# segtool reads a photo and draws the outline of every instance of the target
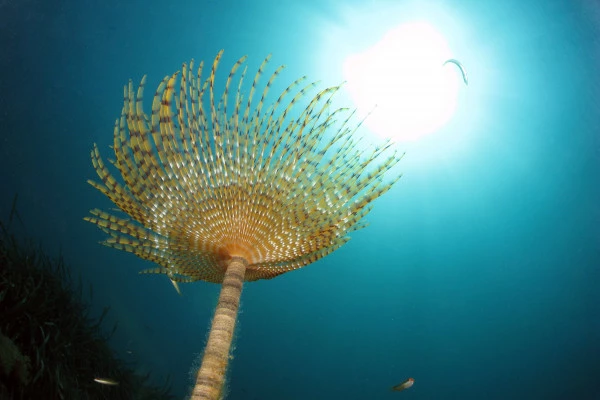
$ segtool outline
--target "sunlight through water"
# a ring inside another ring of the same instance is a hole
[[[345,59],[343,66],[343,72],[348,92],[358,110],[359,114],[364,116],[371,112],[365,123],[369,129],[380,136],[398,141],[414,141],[441,128],[451,119],[457,107],[459,93],[464,85],[458,68],[450,63],[443,67],[443,62],[453,57],[445,38],[429,24],[424,22],[412,22],[402,24],[389,30],[379,41],[362,52],[352,54]]]

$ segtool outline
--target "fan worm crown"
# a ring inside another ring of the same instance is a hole
[[[382,177],[401,157],[386,145],[366,151],[358,147],[355,133],[358,125],[349,123],[353,113],[346,109],[331,109],[332,96],[339,90],[339,86],[319,90],[312,98],[307,96],[317,85],[301,78],[290,84],[266,110],[264,104],[271,85],[284,67],[277,68],[260,91],[259,82],[269,57],[260,66],[246,94],[242,88],[246,73],[245,56],[237,61],[229,73],[222,95],[215,92],[215,77],[222,51],[216,57],[206,79],[202,77],[203,63],[195,72],[193,62],[183,65],[181,71],[164,78],[155,92],[150,115],[145,114],[142,107],[146,77],[136,89],[131,82],[124,88],[124,106],[114,129],[114,165],[123,179],[119,182],[109,170],[95,145],[91,153],[92,162],[100,180],[88,182],[108,197],[126,216],[118,216],[94,208],[86,219],[108,234],[105,245],[131,252],[160,266],[142,272],[167,274],[172,280],[182,282],[199,280],[222,282],[227,263],[233,256],[247,260],[246,282],[273,277],[316,261],[340,247],[348,240],[347,233],[362,227],[361,219],[368,213],[370,203],[389,189],[400,175],[384,183]]]

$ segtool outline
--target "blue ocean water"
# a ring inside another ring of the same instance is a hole
[[[98,244],[105,234],[81,219],[93,208],[111,209],[109,201],[85,182],[96,176],[88,156],[94,142],[109,157],[114,120],[121,114],[123,85],[147,74],[150,88],[192,58],[210,63],[219,49],[225,49],[222,73],[241,55],[249,55],[250,72],[271,52],[271,67],[287,64],[281,86],[304,74],[327,85],[342,81],[339,53],[360,50],[396,23],[433,18],[469,71],[469,86],[457,117],[441,130],[416,143],[396,144],[406,155],[398,167],[404,177],[375,204],[366,229],[355,232],[346,246],[314,264],[271,280],[245,285],[228,380],[228,399],[582,399],[600,399],[600,131],[600,42],[600,5],[592,0],[550,1],[304,1],[300,2],[258,1],[78,1],[0,0],[0,217],[8,218],[14,194],[28,234],[41,240],[48,253],[62,251],[68,263],[94,286],[93,305],[97,312],[110,305],[105,329],[120,324],[112,343],[118,354],[159,383],[169,376],[179,399],[189,394],[218,295],[219,286],[202,282],[184,285],[180,297],[163,276],[137,275],[152,264]],[[380,24],[348,22],[348,15],[362,12],[380,17]],[[389,389],[411,376],[415,386],[399,394]],[[341,41],[345,30],[361,37],[360,41]],[[452,26],[460,27],[461,35],[452,38]]]

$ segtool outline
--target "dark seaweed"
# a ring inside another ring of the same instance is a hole
[[[7,224],[0,223],[0,338],[9,345],[0,350],[0,399],[173,399],[168,380],[162,388],[148,385],[148,376],[138,376],[122,361],[114,356],[107,342],[110,336],[101,329],[103,319],[109,309],[105,308],[99,319],[90,318],[89,304],[84,301],[81,279],[74,281],[62,255],[54,259],[46,255],[42,249],[31,240],[20,240],[10,231],[14,215],[23,224],[14,204]],[[99,384],[93,380],[98,377],[108,378],[120,384],[113,386]],[[7,353],[6,348],[19,350]]]

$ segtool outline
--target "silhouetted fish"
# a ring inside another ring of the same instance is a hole
[[[463,65],[458,60],[454,59],[448,59],[443,63],[443,67],[444,66],[449,63],[452,63],[456,65],[460,70],[465,84],[468,85],[468,77]]]

